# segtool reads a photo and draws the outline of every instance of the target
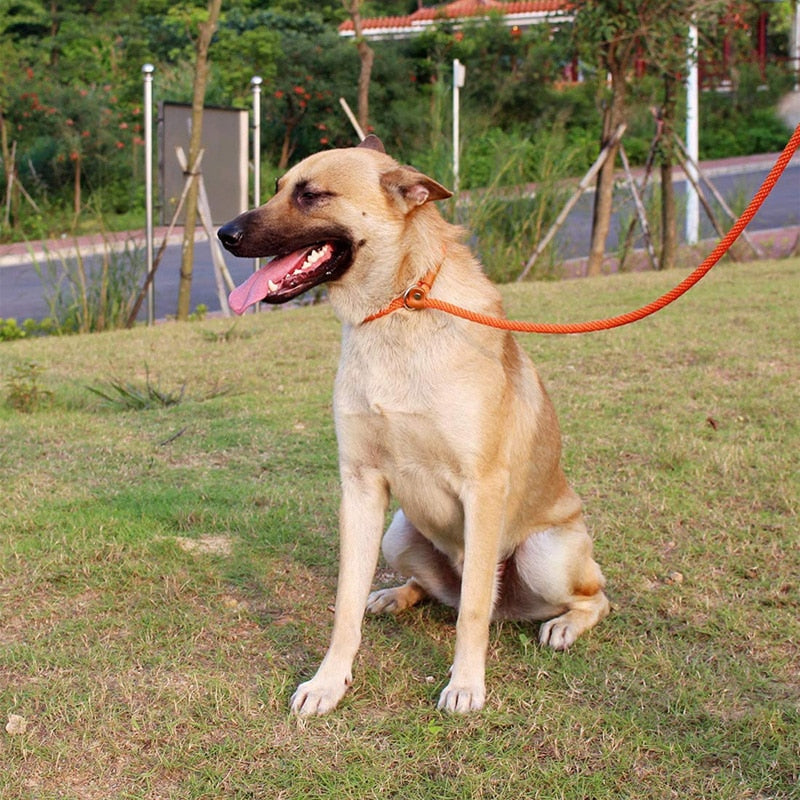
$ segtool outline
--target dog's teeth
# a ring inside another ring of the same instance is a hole
[[[271,292],[276,292],[279,288],[279,287],[276,283],[269,279],[268,283],[268,287]]]
[[[320,249],[312,251],[308,256],[303,266],[303,269],[308,269],[314,266],[320,259],[323,255],[323,250]]]

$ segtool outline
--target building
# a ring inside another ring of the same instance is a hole
[[[467,21],[480,21],[495,13],[511,31],[523,31],[529,27],[547,22],[552,25],[570,21],[572,4],[566,0],[530,0],[526,2],[499,2],[495,0],[457,0],[442,5],[420,8],[411,15],[361,19],[363,37],[375,40],[410,38],[449,20],[457,27]],[[356,36],[352,20],[348,20],[339,26],[339,35],[346,38]]]

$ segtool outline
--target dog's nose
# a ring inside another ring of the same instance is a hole
[[[218,237],[225,247],[230,249],[236,246],[242,238],[243,234],[243,230],[238,224],[236,220],[222,226],[218,231]]]

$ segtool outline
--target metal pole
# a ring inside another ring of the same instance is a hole
[[[460,157],[460,90],[465,84],[465,68],[461,63],[459,59],[454,59],[453,64],[453,182],[454,194],[458,195],[459,187]]]
[[[153,119],[152,114],[152,89],[154,66],[147,62],[142,68],[144,84],[144,139],[145,161],[145,215],[146,259],[147,275],[149,276],[153,269],[153,187],[152,154],[153,145],[152,136]],[[154,287],[151,279],[147,291],[147,324],[152,325],[155,319],[154,296]]]
[[[699,83],[697,50],[698,52],[698,28],[693,22],[689,27],[688,48],[688,61],[686,127],[686,146],[689,157],[688,162],[689,172],[687,172],[686,199],[685,238],[688,245],[696,244],[699,238],[699,197],[695,187],[698,181],[697,166],[699,158]]]
[[[253,97],[253,110],[252,143],[254,172],[253,189],[253,200],[254,208],[259,207],[261,191],[260,187],[261,159],[261,91],[262,79],[259,75],[251,78],[251,85]],[[257,272],[260,268],[260,258],[255,258],[253,264],[253,271]],[[259,311],[259,304],[254,304],[254,312]]]

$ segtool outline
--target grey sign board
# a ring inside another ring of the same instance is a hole
[[[205,151],[201,165],[201,171],[209,202],[213,223],[222,224],[247,209],[248,200],[248,113],[245,109],[207,108],[203,112],[202,145]],[[181,147],[188,158],[192,111],[191,105],[162,102],[160,106],[159,127],[160,224],[169,224],[180,199],[186,179],[176,154],[176,148]],[[182,211],[178,220],[181,225],[185,219]]]

